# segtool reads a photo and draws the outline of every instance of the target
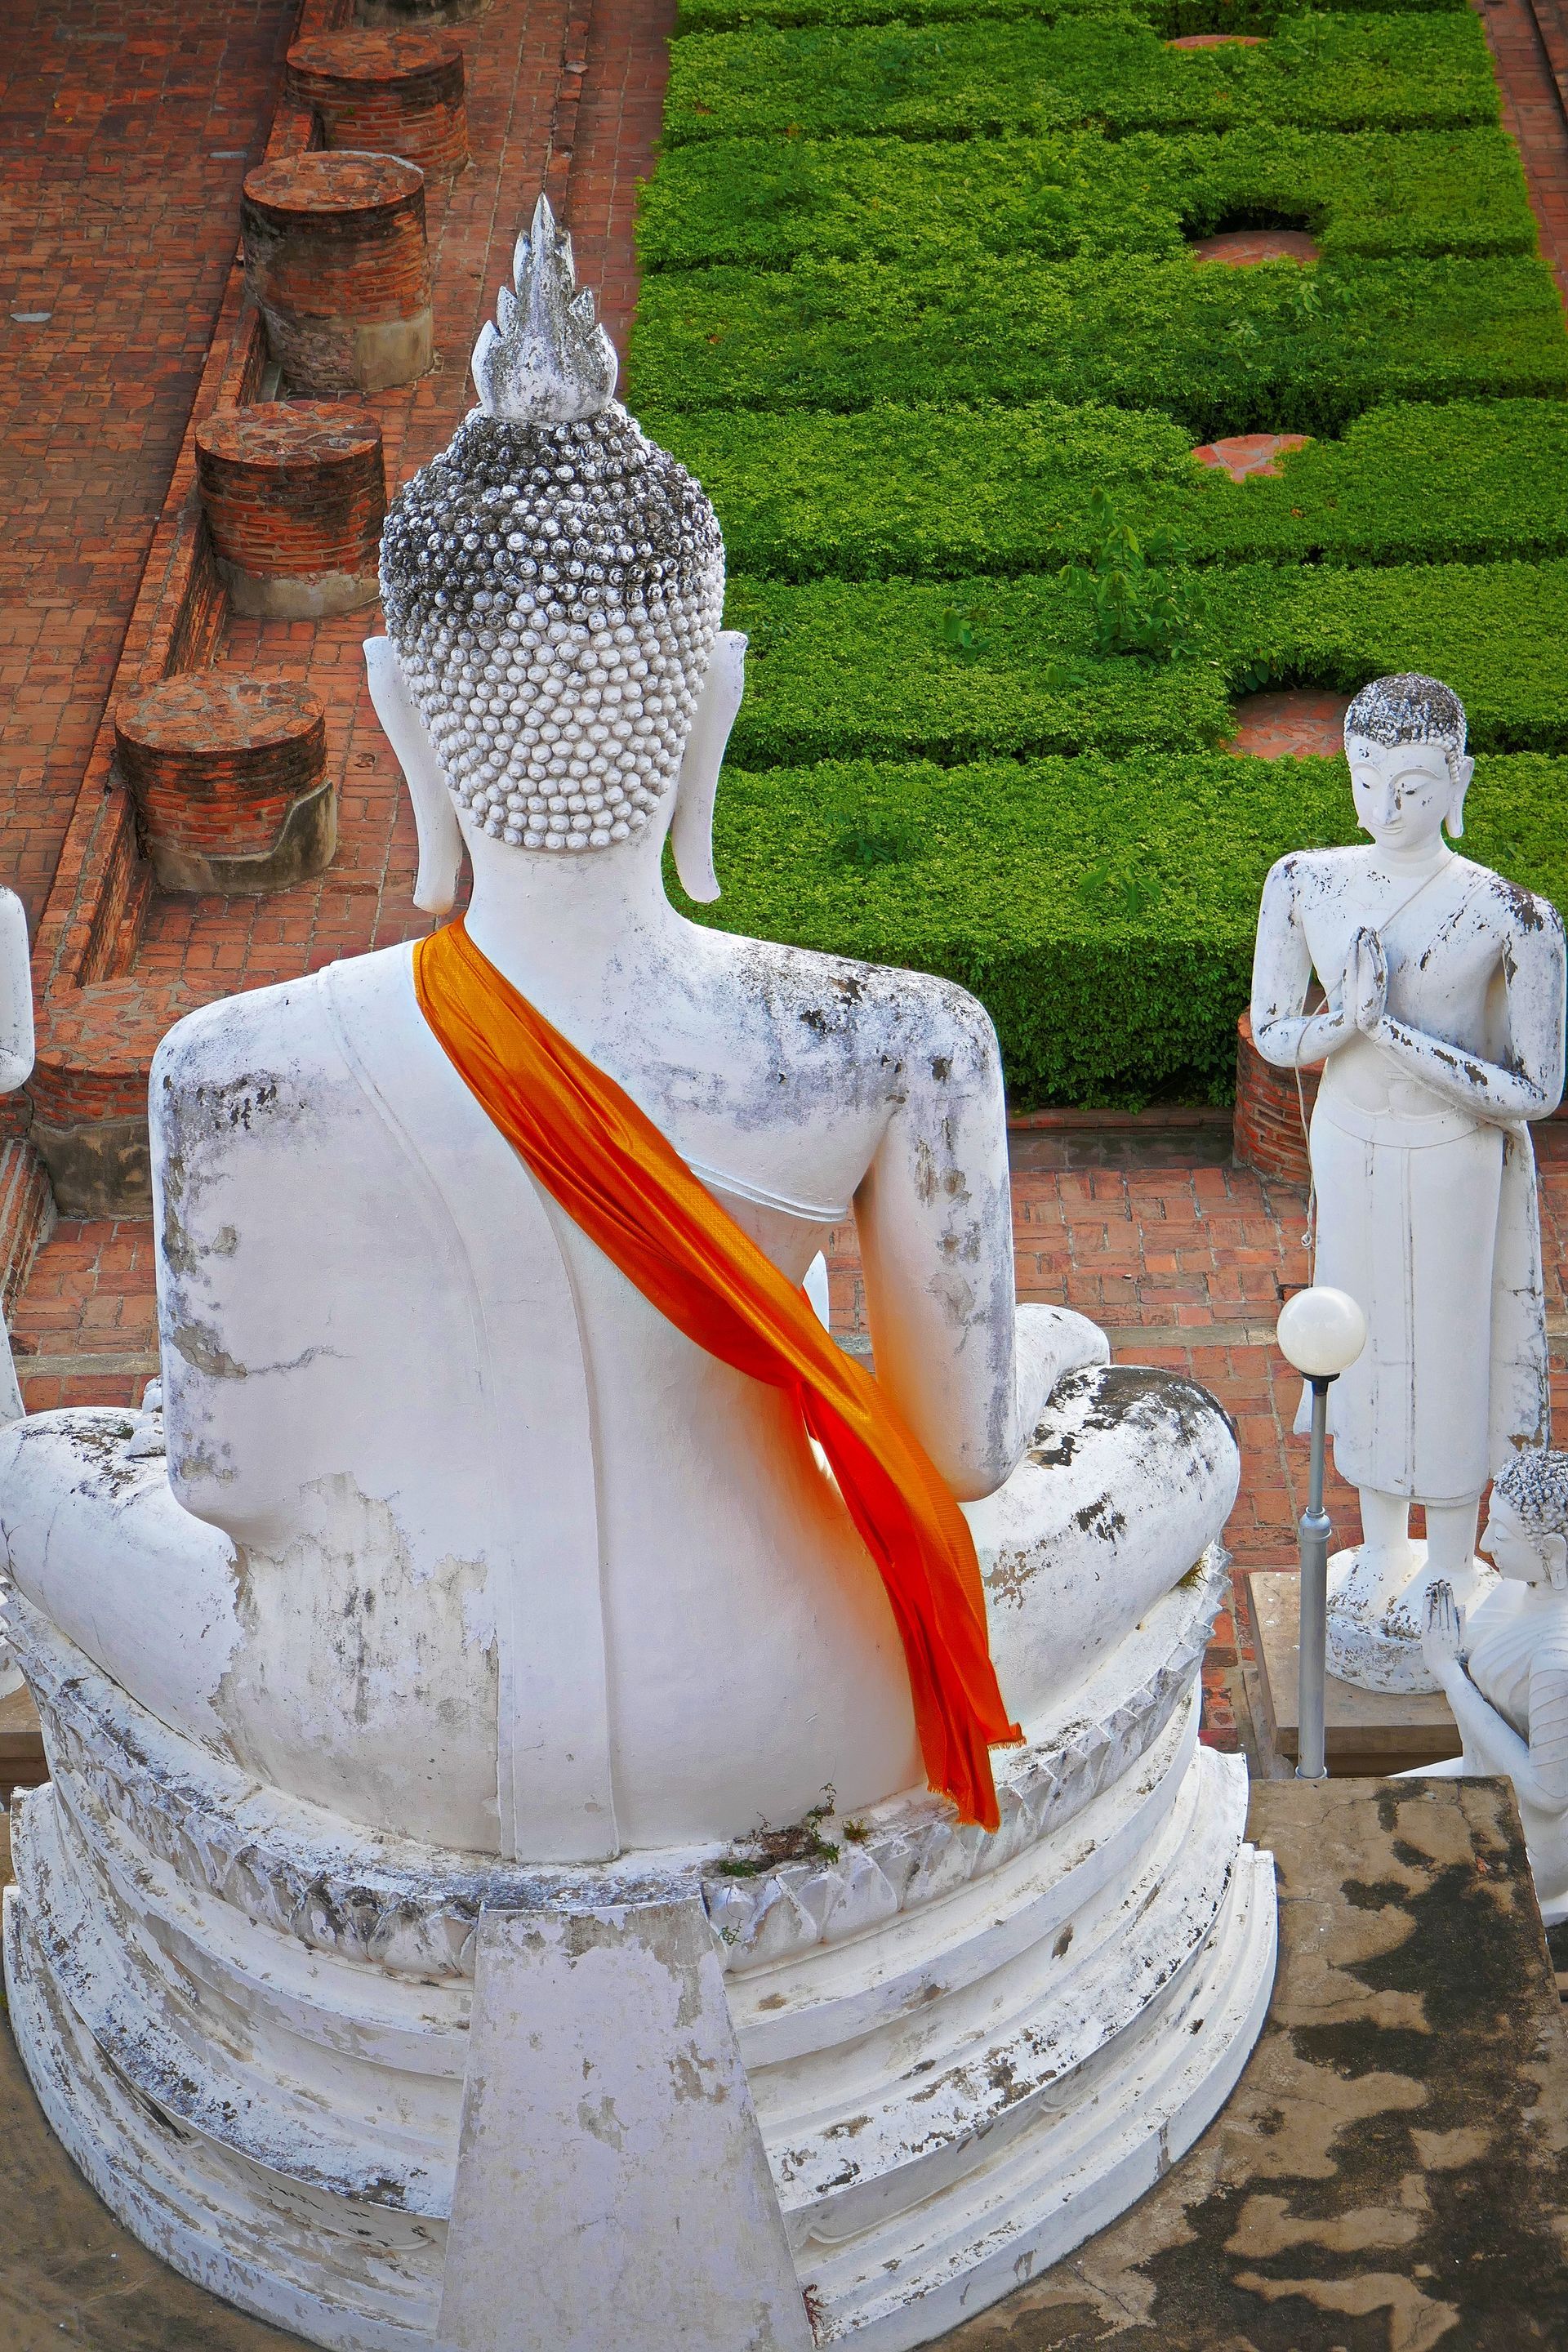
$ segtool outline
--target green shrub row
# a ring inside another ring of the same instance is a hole
[[[1534,253],[1537,235],[1516,148],[1500,127],[1443,132],[1338,134],[1247,125],[1226,134],[1138,135],[1114,142],[1087,131],[1049,138],[914,144],[900,140],[732,140],[676,148],[647,193],[638,227],[638,253],[645,269],[687,269],[727,263],[779,270],[807,255],[877,259],[916,268],[947,255],[1027,253],[1042,258],[1138,251],[1170,256],[1221,228],[1288,226],[1310,229],[1325,258]]]
[[[1205,576],[1200,612],[1169,659],[1099,654],[1081,576],[1071,572],[1005,582],[984,578],[944,583],[823,582],[805,586],[731,580],[726,618],[750,638],[747,691],[731,742],[738,764],[758,768],[843,758],[931,758],[945,765],[991,756],[1213,748],[1233,732],[1233,694],[1269,684],[1302,683],[1350,692],[1377,675],[1413,670],[1443,676],[1466,701],[1474,745],[1487,751],[1568,751],[1568,562],[1354,570],[1241,565]]]
[[[1039,403],[968,409],[882,405],[858,414],[644,411],[644,425],[702,479],[721,517],[732,571],[759,577],[858,579],[1040,572],[1084,554],[1096,535],[1089,507],[1094,488],[1104,488],[1135,531],[1172,531],[1194,561],[1352,563],[1475,562],[1568,553],[1568,402],[1525,400],[1392,404],[1366,411],[1336,440],[1320,440],[1280,458],[1280,476],[1234,479],[1192,460],[1192,435],[1160,413]]]
[[[917,271],[809,258],[786,274],[732,268],[656,275],[644,283],[631,349],[632,401],[651,409],[725,407],[862,409],[880,401],[1056,400],[1168,408],[1199,441],[1246,431],[1333,432],[1381,400],[1559,396],[1568,386],[1568,354],[1557,288],[1540,259],[1518,257],[1204,267],[1184,257],[1118,256],[1049,263],[994,257],[934,258]]]
[[[1070,14],[1127,13],[1145,18],[1165,37],[1207,34],[1254,36],[1269,34],[1283,16],[1303,12],[1303,0],[681,0],[678,21],[679,34],[740,30],[754,26],[803,26],[830,25],[866,25],[893,21],[918,24],[990,18],[1027,18],[1053,23]],[[1463,8],[1468,0],[1355,0],[1353,13],[1440,13]],[[1317,0],[1321,8],[1338,9],[1347,0]]]
[[[1223,130],[1250,120],[1322,129],[1446,129],[1496,122],[1499,103],[1479,20],[1467,12],[1419,16],[1312,14],[1284,19],[1275,36],[1254,46],[1182,50],[1166,46],[1152,26],[1131,16],[1073,16],[1056,25],[1029,22],[777,29],[693,36],[674,45],[665,117],[665,146],[721,138],[892,134],[919,140],[1039,132],[1091,125],[1122,135],[1141,130]]]
[[[726,769],[716,814],[716,862],[724,895],[716,907],[687,911],[728,930],[951,976],[982,997],[999,1030],[1012,1104],[1138,1104],[1152,1097],[1226,1102],[1233,1090],[1236,1018],[1247,1002],[1258,898],[1268,865],[1288,850],[1356,838],[1343,761],[1261,761],[1213,753],[989,762],[959,768],[848,761],[757,773]],[[1568,904],[1568,760],[1480,758],[1467,809],[1468,854]]]

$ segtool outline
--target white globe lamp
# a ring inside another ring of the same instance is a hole
[[[1331,1380],[1346,1370],[1359,1357],[1366,1341],[1366,1318],[1357,1301],[1345,1291],[1327,1286],[1314,1286],[1298,1292],[1287,1301],[1278,1318],[1277,1338],[1282,1352],[1296,1370],[1310,1380]]]

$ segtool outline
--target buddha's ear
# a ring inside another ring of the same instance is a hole
[[[721,896],[712,859],[712,815],[718,781],[729,737],[743,695],[746,636],[740,632],[725,631],[718,634],[683,757],[670,839],[678,877],[689,898],[709,904]]]
[[[430,739],[404,677],[393,643],[384,636],[363,642],[371,699],[379,721],[402,769],[415,814],[420,856],[413,895],[416,907],[433,915],[447,915],[455,903],[463,847],[458,819]]]
[[[1462,756],[1451,761],[1451,791],[1445,827],[1451,840],[1462,837],[1465,798],[1474,772],[1474,759],[1468,756]]]
[[[1551,1589],[1559,1591],[1568,1591],[1568,1541],[1562,1533],[1552,1532],[1542,1539],[1542,1551]]]

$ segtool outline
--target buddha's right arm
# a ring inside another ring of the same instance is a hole
[[[1337,1011],[1306,1013],[1302,1010],[1312,974],[1312,961],[1300,918],[1298,859],[1289,856],[1271,868],[1264,886],[1256,938],[1250,1009],[1254,1043],[1263,1058],[1278,1067],[1300,1068],[1319,1064],[1349,1036],[1348,1025]]]
[[[1529,1689],[1530,1765],[1542,1792],[1537,1801],[1568,1810],[1568,1641],[1561,1632],[1550,1635],[1532,1663]]]
[[[1021,1346],[1013,1257],[1012,1211],[1001,1056],[992,1023],[976,1001],[957,989],[928,978],[910,1000],[916,1028],[905,1057],[900,1097],[855,1203],[877,1375],[955,1494],[966,1501],[993,1493],[1015,1469],[1053,1381],[1074,1364],[1104,1360],[1105,1342],[1091,1324],[1061,1309],[1026,1310]]]
[[[1458,1660],[1441,1684],[1462,1738],[1467,1765],[1512,1779],[1519,1800],[1550,1814],[1568,1809],[1568,1780],[1563,1767],[1568,1762],[1552,1696],[1542,1677],[1532,1671],[1530,1697],[1530,1738],[1528,1745],[1479,1690]]]

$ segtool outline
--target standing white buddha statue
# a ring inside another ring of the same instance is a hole
[[[1283,1069],[1324,1066],[1310,1133],[1316,1238],[1314,1280],[1349,1291],[1368,1318],[1367,1347],[1330,1392],[1335,1466],[1359,1490],[1363,1542],[1331,1564],[1328,1664],[1342,1678],[1371,1689],[1418,1691],[1436,1687],[1421,1650],[1426,1590],[1439,1578],[1468,1602],[1493,1580],[1474,1553],[1480,1495],[1514,1447],[1544,1443],[1549,1426],[1546,1334],[1534,1163],[1527,1123],[1556,1109],[1564,1078],[1564,946],[1563,920],[1548,901],[1455,853],[1471,772],[1463,708],[1448,688],[1419,676],[1392,676],[1362,689],[1346,712],[1345,746],[1357,816],[1373,846],[1289,854],[1267,877],[1258,928],[1250,1018],[1258,1052]],[[1426,1545],[1410,1538],[1411,1503],[1426,1506]],[[1307,1007],[1314,976],[1324,1002]]]
[[[712,795],[742,682],[741,641],[721,632],[722,543],[701,488],[614,402],[615,360],[543,203],[474,366],[481,405],[394,504],[382,558],[389,638],[369,648],[375,704],[403,761],[421,828],[420,904],[445,913],[466,852],[473,877],[466,926],[213,1005],[176,1025],[157,1054],[151,1097],[163,1412],[42,1413],[0,1434],[0,1497],[22,1650],[55,1773],[17,1824],[5,1956],[13,2024],[50,2120],[113,2210],[179,2267],[318,2343],[424,2352],[437,2331],[479,1913],[697,1896],[705,1907],[802,2291],[837,2336],[880,2326],[912,2345],[996,2294],[1139,2193],[1215,2111],[1260,2024],[1272,1968],[1273,1881],[1245,1840],[1245,1769],[1198,1744],[1198,1661],[1226,1580],[1216,1539],[1237,1486],[1234,1433],[1213,1399],[1171,1373],[1110,1365],[1104,1335],[1070,1312],[1016,1306],[1002,1065],[984,1009],[952,984],[692,925],[666,896],[665,841],[689,890],[710,898]],[[910,1475],[871,1515],[919,1507],[969,1554],[981,1652],[1022,1741],[996,1751],[994,1830],[926,1787],[910,1620],[852,1497],[845,1415],[897,1423]],[[864,1265],[876,1380],[833,1349],[796,1289],[834,1226],[854,1217]],[[703,1249],[737,1274],[704,1294],[716,1327],[746,1294],[756,1374],[679,1321]],[[436,980],[473,989],[473,1051],[547,1050],[550,1105],[505,1054],[482,1102]]]
[[[1440,1580],[1428,1589],[1423,1640],[1427,1666],[1448,1702],[1464,1743],[1461,1758],[1421,1769],[1426,1777],[1508,1776],[1513,1780],[1542,1917],[1550,1927],[1568,1919],[1568,1454],[1536,1448],[1510,1456],[1493,1484],[1483,1545],[1501,1580],[1467,1619],[1447,1582]]]

